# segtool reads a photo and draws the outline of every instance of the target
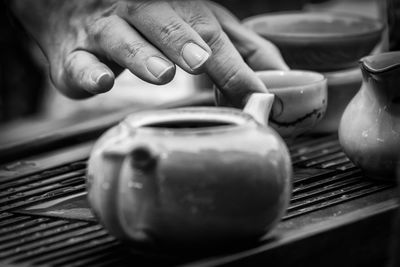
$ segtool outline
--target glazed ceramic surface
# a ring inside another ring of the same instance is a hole
[[[291,139],[312,129],[324,116],[328,101],[327,94],[327,82],[325,77],[319,73],[308,71],[261,71],[256,73],[265,84],[270,92],[275,95],[274,104],[271,111],[269,123],[283,138]]]
[[[366,176],[377,179],[384,179],[395,180],[396,175],[396,171],[400,166],[400,92],[399,88],[400,84],[400,52],[392,52],[368,57],[361,60],[360,64],[363,75],[363,84],[360,90],[349,104],[345,111],[341,120],[339,131],[339,140],[345,152],[351,160],[363,170]]]
[[[269,125],[273,128],[287,141],[293,140],[297,136],[306,132],[313,128],[323,117],[327,106],[327,82],[325,77],[320,73],[309,71],[301,71],[291,70],[289,71],[260,71],[256,73],[264,83],[268,89],[275,97],[269,119]],[[226,106],[232,106],[217,89],[215,89],[217,105]]]
[[[162,245],[206,246],[235,241],[256,238],[265,234],[279,221],[287,207],[290,195],[291,163],[288,151],[283,141],[277,133],[269,127],[260,125],[249,115],[237,109],[211,108],[191,108],[151,111],[134,114],[106,133],[96,144],[90,157],[88,169],[88,182],[89,200],[95,213],[110,233],[124,240],[140,243]]]
[[[340,121],[344,111],[348,104],[360,89],[362,82],[362,77],[360,68],[354,68],[340,71],[328,72],[322,74],[327,78],[328,90],[328,103],[326,111],[324,116],[320,122],[312,129],[312,132],[321,133],[330,133],[337,132],[339,127]]]
[[[376,20],[352,14],[318,13],[303,12],[282,13],[262,15],[248,18],[244,22],[245,25],[272,42],[279,48],[285,60],[291,68],[324,71],[328,71],[346,69],[356,66],[357,62],[360,58],[369,54],[380,40],[383,29],[383,24]]]

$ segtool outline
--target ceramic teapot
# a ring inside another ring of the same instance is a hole
[[[287,147],[279,135],[266,124],[274,95],[261,93],[252,95],[243,111],[231,108],[203,107],[182,108],[141,112],[130,116],[102,136],[95,145],[90,157],[88,167],[88,198],[94,212],[100,221],[110,233],[122,240],[143,244],[160,246],[181,245],[186,247],[197,246],[206,246],[255,239],[267,233],[280,220],[286,209],[289,201],[291,186],[292,167]]]
[[[360,90],[354,97],[348,105],[341,119],[339,130],[339,139],[344,151],[351,160],[364,171],[366,176],[377,179],[395,180],[397,167],[400,167],[400,57],[400,52],[390,52],[366,57],[360,60],[360,65],[363,77],[363,84]]]

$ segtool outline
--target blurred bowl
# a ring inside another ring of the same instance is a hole
[[[243,21],[244,25],[275,44],[280,50],[283,57],[290,67],[296,69],[304,69],[322,71],[330,71],[351,68],[357,66],[358,59],[369,54],[380,41],[384,25],[377,20],[352,14],[323,13],[303,12],[287,12],[285,13],[279,13],[260,15],[248,18]]]
[[[324,133],[337,132],[339,126],[340,120],[345,109],[350,101],[359,90],[361,86],[362,82],[362,76],[360,68],[354,68],[340,71],[330,72],[323,73],[327,79],[328,87],[328,103],[326,112],[324,117],[316,126],[313,130],[313,132]]]

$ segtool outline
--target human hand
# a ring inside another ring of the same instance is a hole
[[[263,92],[267,90],[251,69],[288,69],[276,47],[242,26],[229,12],[213,2],[193,0],[160,1],[140,0],[71,0],[67,1],[51,0],[13,0],[12,8],[23,24],[38,42],[49,61],[50,75],[53,82],[60,91],[71,98],[83,98],[108,91],[112,88],[115,76],[126,68],[141,79],[154,84],[165,84],[174,78],[176,64],[189,73],[196,74],[203,72],[207,73],[218,87],[226,99],[236,106],[242,106],[246,96],[252,92]]]

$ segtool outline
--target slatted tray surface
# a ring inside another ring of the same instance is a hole
[[[85,183],[86,155],[82,155],[80,159],[61,166],[46,169],[24,176],[8,178],[3,176],[0,180],[0,263],[7,264],[11,266],[29,266],[33,265],[54,266],[119,266],[148,265],[173,264],[185,260],[165,257],[142,251],[129,251],[95,222],[63,219],[35,216],[21,215],[17,211],[30,206],[67,196],[85,192]],[[294,170],[292,199],[286,215],[282,220],[287,221],[306,214],[384,190],[391,189],[392,184],[370,181],[362,177],[360,170],[355,167],[342,151],[335,135],[318,138],[311,138],[300,141],[290,147]]]

